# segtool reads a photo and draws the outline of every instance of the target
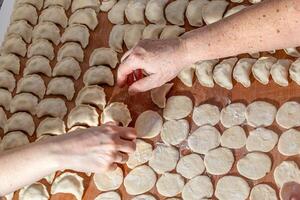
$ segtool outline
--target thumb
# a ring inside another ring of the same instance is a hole
[[[148,76],[132,84],[128,89],[130,94],[135,94],[140,92],[144,92],[160,86],[159,75],[155,74]]]

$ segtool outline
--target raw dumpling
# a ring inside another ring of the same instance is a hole
[[[19,57],[13,54],[5,54],[0,56],[0,70],[6,70],[10,71],[15,74],[18,75],[20,70],[20,61]]]
[[[292,62],[291,60],[287,59],[279,59],[276,63],[272,65],[270,72],[272,77],[274,81],[274,82],[281,86],[285,87],[288,86],[289,83],[288,78],[289,72],[289,68]]]
[[[166,96],[168,92],[169,92],[174,84],[172,83],[168,83],[160,87],[156,88],[152,90],[151,91],[151,98],[154,104],[155,104],[160,108],[164,108],[166,103]]]
[[[56,45],[58,45],[60,41],[60,31],[56,24],[55,24],[51,22],[40,22],[39,24],[34,27],[32,34],[32,38],[33,40],[42,39],[46,39],[52,42]]]
[[[53,69],[52,75],[55,77],[56,76],[65,76],[72,77],[76,80],[80,77],[81,73],[81,69],[78,61],[75,59],[71,57],[67,57],[58,62],[57,63]]]
[[[31,115],[25,112],[20,112],[13,114],[7,121],[6,125],[5,123],[4,132],[6,133],[14,131],[22,131],[26,133],[31,136],[32,136],[35,130],[35,125],[33,119]]]
[[[300,171],[298,166],[296,162],[294,161],[284,161],[278,165],[275,169],[273,174],[276,185],[280,188],[286,183],[289,182],[299,182],[300,180]]]
[[[84,53],[82,48],[81,48],[80,44],[73,42],[67,42],[69,43],[65,43],[59,50],[57,56],[57,61],[60,61],[67,57],[72,57],[79,61],[79,62],[83,62],[84,57]]]
[[[132,24],[134,25],[130,25],[126,26],[125,32],[124,35],[124,41],[126,45],[127,49],[130,49],[134,47],[140,40],[142,36],[143,31],[145,27],[145,25],[139,24]]]
[[[228,17],[237,13],[241,11],[246,8],[248,7],[244,5],[239,5],[237,6],[236,6],[230,9],[225,13],[224,18]]]
[[[111,67],[111,68],[115,68],[118,63],[118,57],[117,53],[113,50],[109,48],[97,48],[99,49],[94,49],[94,50],[90,56],[89,62],[89,66],[107,65]]]
[[[49,117],[40,122],[40,123],[36,131],[37,137],[38,138],[39,138],[43,135],[49,135],[47,134],[54,135],[60,135],[66,133],[66,128],[63,120],[59,118],[55,118]]]
[[[194,107],[192,118],[194,122],[197,126],[209,125],[214,126],[220,121],[220,111],[218,107],[214,105],[208,104],[203,104],[196,107]]]
[[[156,186],[158,193],[164,196],[168,197],[172,197],[177,195],[181,193],[183,189],[185,183],[183,177],[178,174],[172,173],[165,173],[159,178],[156,184]],[[169,186],[172,185],[172,187]]]
[[[74,83],[71,79],[64,77],[56,77],[58,78],[54,78],[48,83],[47,90],[46,94],[48,95],[52,94],[53,95],[60,95],[64,96],[70,101],[72,100],[75,92],[75,88]]]
[[[254,151],[267,152],[271,151],[274,148],[278,141],[278,134],[273,131],[269,129],[263,128],[258,128],[249,132],[248,139],[247,137],[246,144],[246,148],[248,152]]]
[[[83,48],[86,48],[88,46],[89,40],[90,35],[89,30],[86,26],[79,24],[73,24],[69,26],[66,29],[61,38],[61,42],[63,43],[70,42],[79,42]]]
[[[100,10],[100,1],[98,0],[83,0],[85,1],[79,0],[74,0],[72,1],[72,5],[71,9],[72,13],[76,11],[77,10],[87,8],[91,8],[95,10],[97,12],[101,11]]]
[[[44,116],[48,116],[55,117],[63,119],[64,117],[67,113],[67,108],[65,103],[62,99],[58,98],[47,98],[40,101],[40,102],[37,107],[37,117],[40,118]]]
[[[270,126],[274,121],[277,111],[276,107],[270,103],[262,101],[255,101],[248,105],[246,112],[246,117],[248,125],[252,126],[253,127],[263,127]]]
[[[157,136],[161,131],[163,123],[163,119],[162,118],[157,112],[150,110],[149,110],[140,114],[136,120],[135,124],[135,128],[137,133],[137,137],[140,138],[153,138]]]
[[[132,120],[130,112],[126,104],[119,102],[116,102],[109,104],[103,111],[101,115],[101,123],[104,124],[108,123],[109,122],[115,122],[120,123],[125,127],[127,127]]]
[[[176,25],[168,25],[166,26],[165,26],[160,35],[160,39],[171,39],[179,37],[181,34],[185,32],[185,28],[180,27]]]
[[[119,167],[118,166],[115,170],[105,171],[106,172],[95,173],[93,177],[93,180],[95,184],[98,189],[99,190],[103,192],[108,191],[115,190],[119,189],[123,182],[123,172],[121,168]]]
[[[95,199],[96,200],[121,200],[121,198],[119,194],[119,193],[112,191],[108,192],[105,192],[98,195]]]
[[[37,24],[38,16],[37,11],[35,7],[29,4],[23,4],[21,5],[16,7],[13,12],[11,18],[11,22],[19,21],[20,20],[24,20],[28,22],[32,25],[36,25]]]
[[[103,0],[101,3],[100,10],[104,12],[108,12],[117,2],[117,0]]]
[[[91,127],[100,125],[98,120],[99,116],[95,108],[91,106],[87,105],[80,105],[75,107],[70,111],[70,112],[68,116],[67,125],[67,126],[69,129],[74,126],[77,125],[87,125]]]
[[[237,63],[233,71],[233,77],[237,82],[242,84],[243,86],[247,88],[251,86],[250,76],[251,72],[251,69],[253,65],[256,61],[256,59],[248,58],[241,58]]]
[[[36,9],[41,10],[43,6],[43,0],[18,0],[15,2],[15,6],[23,5],[24,4],[28,4],[33,5]]]
[[[29,142],[28,137],[23,132],[19,131],[14,131],[5,135],[0,143],[0,149],[1,151],[8,150],[25,145],[30,143]]]
[[[23,111],[31,113],[33,115],[37,114],[36,113],[36,109],[38,105],[38,98],[35,96],[29,93],[20,93],[22,94],[15,95],[12,100],[10,104],[10,112],[12,113],[19,112]]]
[[[298,102],[294,101],[289,101],[287,102],[286,102],[279,108],[277,113],[276,116],[276,120],[277,124],[286,129],[288,129],[300,126],[300,105]]]
[[[101,110],[102,110],[105,108],[106,104],[106,95],[103,88],[99,86],[95,85],[91,86],[87,86],[80,90],[77,97],[75,101],[76,105],[87,104],[95,105],[96,106]]]
[[[273,57],[260,57],[253,66],[252,68],[252,72],[256,80],[260,82],[262,84],[267,85],[269,82],[270,71],[272,66],[276,61],[277,59]]]
[[[201,176],[197,176],[188,181],[184,187],[182,193],[182,198],[185,200],[197,200],[201,199],[204,200],[206,199],[207,200],[211,197],[212,197],[214,192],[214,188],[213,184],[211,180],[208,176],[203,175]],[[178,200],[177,198],[175,199],[171,198],[173,199],[172,200]],[[171,199],[167,199],[170,200],[171,200]]]
[[[14,22],[8,27],[6,35],[10,35],[15,34],[19,35],[26,43],[30,43],[31,42],[32,34],[32,30],[33,30],[32,26],[27,23],[27,21],[23,20],[18,21]]]
[[[178,145],[184,141],[185,141],[188,135],[190,130],[189,127],[189,123],[187,120],[183,119],[179,120],[175,120],[167,121],[163,124],[160,135],[163,142],[168,145]]]
[[[76,200],[81,200],[83,195],[84,189],[83,182],[83,178],[78,175],[74,173],[69,172],[65,172],[67,173],[64,173],[55,179],[55,180],[51,187],[51,195],[53,195],[59,193],[68,193],[74,195],[76,198]]]
[[[41,99],[43,99],[46,89],[46,87],[42,78],[38,75],[34,75],[36,74],[32,75],[25,76],[18,81],[17,85],[17,89],[16,94],[24,92],[32,93],[39,97]]]
[[[45,0],[44,4],[44,8],[47,8],[51,6],[60,6],[64,8],[66,10],[68,10],[70,8],[71,4],[71,1],[73,0]]]
[[[93,9],[89,8],[84,8],[86,9],[82,9],[78,10],[71,15],[69,21],[69,25],[76,24],[81,24],[86,25],[89,29],[94,30],[98,24],[97,14],[96,13]]]
[[[49,195],[46,186],[40,183],[35,183],[31,185],[23,188],[23,189],[20,190],[19,195],[19,199],[22,200],[27,200],[32,199],[32,200],[36,199],[43,200],[47,200],[49,199]]]
[[[38,74],[39,73],[43,74],[49,77],[51,77],[51,73],[52,69],[50,65],[50,63],[48,59],[42,56],[33,56],[26,62],[26,66],[23,72],[24,75]]]
[[[9,91],[4,89],[0,89],[0,106],[2,106],[5,110],[9,111],[10,109],[10,103],[12,99],[12,95]]]
[[[220,86],[227,89],[227,90],[231,90],[233,88],[232,77],[232,73],[234,66],[238,59],[236,58],[230,58],[222,61],[217,65],[215,67],[213,73],[213,77],[216,83]]]
[[[159,39],[159,37],[162,31],[165,26],[166,25],[152,24],[148,24],[150,25],[146,26],[144,30],[142,35],[142,39]]]
[[[14,54],[21,55],[19,56],[25,57],[27,51],[26,44],[20,36],[16,35],[10,35],[5,38],[3,44],[2,42],[1,54]]]
[[[164,8],[165,6],[168,2],[168,0],[149,0],[149,1],[146,6],[145,14],[147,18],[151,23],[158,24],[165,24],[166,22],[164,15]]]
[[[10,72],[6,70],[2,70],[1,72],[0,70],[0,88],[3,88],[8,90],[12,93],[15,88],[16,84],[16,80],[13,74]]]
[[[187,7],[186,12],[186,16],[188,20],[190,25],[192,26],[199,27],[203,26],[202,8],[210,1],[206,0],[193,0],[191,1],[190,1]]]
[[[282,133],[278,142],[278,150],[282,155],[287,156],[295,156],[299,154],[300,152],[300,132],[295,129],[291,129],[287,131],[286,131],[283,133]]]
[[[289,70],[290,78],[294,81],[299,85],[300,85],[300,58],[299,58],[294,62],[292,63],[290,68]],[[0,58],[0,67],[1,65],[1,56]]]
[[[152,145],[148,143],[143,140],[139,139],[137,139],[136,142],[136,149],[134,153],[129,154],[128,160],[126,163],[127,166],[131,169],[137,168],[136,167],[148,162],[152,155],[152,151],[153,151]]]
[[[193,154],[186,155],[181,157],[176,167],[176,172],[180,174],[184,177],[188,179],[191,179],[202,174],[205,170],[205,166],[203,160],[200,155],[191,153]]]
[[[227,1],[223,0],[213,0],[215,1],[211,1],[202,8],[202,15],[204,20],[207,25],[210,24],[214,23],[222,19],[223,17],[224,12],[225,12],[227,7],[229,4]]]
[[[114,25],[110,33],[109,40],[109,44],[110,48],[114,49],[116,52],[121,53],[123,52],[123,47],[122,49],[123,44],[124,36],[126,28],[129,25]]]
[[[172,24],[180,26],[184,25],[184,18],[186,9],[189,3],[189,1],[187,0],[176,0],[170,3],[169,3],[165,9],[165,14],[168,21]]]
[[[168,99],[166,105],[166,106],[163,111],[163,117],[167,120],[176,120],[181,119],[186,117],[192,112],[193,108],[193,103],[191,99],[189,97],[185,96],[173,96],[169,98]]]
[[[54,49],[52,43],[45,39],[36,39],[38,40],[34,40],[28,48],[28,50],[27,57],[30,58],[34,56],[43,56],[49,59],[49,60],[53,60],[55,56],[54,51]]]
[[[129,0],[129,2],[125,10],[125,14],[128,21],[132,24],[145,24],[144,17],[144,13],[148,0],[137,0],[139,1],[133,0]]]
[[[64,28],[66,28],[68,24],[68,18],[66,15],[64,8],[59,6],[50,6],[42,11],[40,16],[39,17],[39,22],[51,22],[59,25]]]
[[[221,114],[221,122],[224,127],[229,128],[235,126],[240,125],[244,123],[246,119],[245,114],[246,110],[246,106],[242,103],[232,103],[222,109]]]
[[[7,122],[7,117],[5,112],[3,108],[1,106],[0,108],[0,128],[3,129],[4,129],[4,127]],[[1,141],[0,139],[0,143],[1,145]]]
[[[200,61],[195,63],[195,71],[197,78],[199,82],[202,86],[211,88],[214,87],[213,72],[214,67],[218,62],[218,60],[209,60],[207,61]]]
[[[285,53],[290,56],[298,58],[296,57],[300,57],[300,52],[296,49],[298,48],[287,48],[283,50],[285,51]]]
[[[128,0],[119,0],[112,8],[108,13],[108,17],[109,21],[113,24],[124,24],[124,20],[125,10],[128,4]]]
[[[90,85],[107,84],[110,86],[113,86],[114,84],[114,78],[112,72],[110,68],[105,66],[95,66],[97,67],[92,67],[86,71],[86,72],[83,77],[83,81],[85,85],[86,86]]]
[[[188,67],[187,67],[180,72],[177,77],[179,78],[184,85],[188,87],[192,87],[193,86],[193,82],[195,71],[195,67],[196,66],[192,65]]]

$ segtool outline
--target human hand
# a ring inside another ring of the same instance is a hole
[[[142,69],[147,76],[148,76],[144,78],[133,83],[129,88],[129,92],[132,93],[143,92],[160,86],[176,77],[179,72],[186,66],[186,59],[184,55],[184,48],[180,38],[164,40],[143,40],[138,43],[134,48],[130,50],[123,56],[122,61],[119,67],[118,72],[118,85],[122,87],[126,84],[127,78],[131,73],[138,69]]]
[[[93,173],[114,169],[117,165],[113,163],[119,163],[123,164],[127,161],[128,157],[127,153],[131,153],[135,151],[135,142],[136,134],[134,128],[126,128],[110,125],[103,125],[103,126],[86,129],[77,130],[71,133],[52,138],[53,145],[56,145],[57,152],[55,153],[59,156],[60,170],[69,169],[81,172],[95,172]]]

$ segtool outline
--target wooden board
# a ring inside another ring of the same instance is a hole
[[[288,87],[281,87],[277,85],[272,81],[266,86],[260,84],[256,81],[252,80],[252,86],[248,89],[244,88],[239,84],[234,84],[233,90],[229,91],[226,90],[217,86],[211,89],[202,87],[196,80],[192,88],[185,87],[177,78],[172,82],[176,83],[168,96],[183,94],[189,96],[193,101],[196,106],[203,103],[209,103],[218,105],[220,109],[232,102],[242,102],[246,104],[250,103],[256,100],[264,100],[272,103],[278,107],[283,103],[289,100],[300,100],[300,87],[294,83],[291,82]],[[81,65],[83,71],[79,80],[75,81],[76,89],[76,93],[73,102],[67,102],[68,112],[74,107],[74,101],[77,94],[83,86],[82,81],[82,76],[89,67],[88,62],[89,57],[93,49],[101,47],[108,47],[108,37],[113,25],[108,21],[106,12],[98,14],[99,24],[94,32],[91,32],[90,42],[89,46],[85,50],[85,57],[84,61]],[[162,113],[162,110],[157,108],[151,101],[149,92],[130,97],[129,106],[133,119],[132,125],[139,114],[146,110],[151,109]],[[290,157],[288,158],[280,155],[276,148],[267,155],[271,156],[273,163],[272,172],[262,179],[258,181],[248,181],[249,185],[252,186],[258,183],[267,183],[269,184],[278,191],[273,178],[274,167],[284,160],[295,160],[300,166],[300,161],[299,157]],[[101,193],[95,186],[92,178],[80,172],[80,174],[84,179],[85,190],[83,200],[91,200]],[[71,194],[58,194],[50,197],[51,200],[71,200],[75,199]],[[248,152],[244,148],[234,152],[236,161]],[[132,198],[126,194],[124,186],[122,186],[119,190],[123,200],[128,200]],[[272,56],[279,58],[292,58],[288,56],[282,51],[277,51],[277,53]],[[105,91],[107,95],[107,99],[110,99],[113,88],[111,87],[105,87]],[[280,134],[283,130],[274,123],[270,128]],[[182,155],[190,152],[186,148],[185,144],[180,147]],[[150,192],[155,195],[158,199],[166,199],[159,195],[155,189]],[[230,174],[238,175],[235,161],[235,164]],[[209,176],[212,178],[214,185],[221,176]],[[50,194],[50,185],[44,180],[40,181],[45,184]],[[190,116],[189,115],[189,120],[192,125],[192,131],[196,129],[196,125],[192,123]],[[22,59],[22,73],[27,59]],[[129,171],[126,166],[122,166],[126,175]],[[219,123],[217,126],[220,131],[225,130]],[[189,30],[194,29],[186,23],[186,29]],[[55,48],[56,55],[58,50],[62,45],[61,44]],[[153,145],[160,140],[156,138],[152,142]],[[36,125],[42,120],[35,118]],[[50,66],[54,67],[56,61],[52,61]],[[35,136],[30,138],[31,143],[36,139]],[[16,192],[14,198],[16,200],[18,199],[18,192]],[[50,79],[45,77],[46,85]],[[247,55],[242,55],[238,57],[250,57]],[[246,131],[251,129],[245,125]],[[0,136],[3,137],[3,133],[1,131]],[[116,75],[116,70],[114,70],[114,74]],[[21,76],[17,76],[18,80]],[[234,3],[229,6],[232,7]],[[9,113],[8,117],[12,115]],[[70,12],[67,14],[70,16]]]

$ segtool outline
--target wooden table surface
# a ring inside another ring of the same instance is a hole
[[[235,82],[233,90],[229,91],[226,90],[217,86],[213,88],[204,88],[195,80],[193,87],[189,88],[185,86],[177,79],[173,81],[175,84],[168,96],[183,94],[189,96],[193,101],[195,106],[204,103],[209,103],[218,105],[220,109],[226,105],[233,102],[241,102],[248,104],[255,100],[262,100],[270,102],[278,107],[285,102],[289,100],[300,100],[300,87],[293,82],[292,81],[288,87],[281,87],[277,85],[271,80],[269,85],[265,86],[259,83],[252,78],[252,84],[250,88],[245,88]],[[89,68],[88,63],[89,56],[93,50],[93,49],[101,47],[108,47],[108,39],[112,26],[112,24],[108,21],[106,12],[98,14],[99,24],[94,32],[91,32],[90,43],[85,52],[85,59],[81,66],[83,71],[79,80],[75,81],[76,89],[76,93],[73,102],[67,102],[68,110],[69,112],[74,106],[74,101],[77,94],[83,86],[82,81],[82,76],[87,69]],[[162,113],[162,110],[157,107],[152,103],[149,92],[143,94],[139,94],[135,96],[130,97],[130,100],[126,100],[129,104],[129,106],[133,119],[132,125],[138,115],[146,110],[151,109]],[[300,166],[300,160],[298,156],[292,157],[285,157],[279,154],[276,148],[268,154],[272,159],[273,163],[272,171],[262,179],[257,181],[247,181],[251,187],[258,183],[269,183],[274,189],[278,190],[274,182],[273,175],[274,168],[284,160],[295,160]],[[85,191],[84,192],[83,200],[93,200],[100,192],[95,186],[92,178],[80,173],[84,180]],[[76,199],[70,194],[56,194],[49,199],[54,200],[71,200]],[[244,148],[239,150],[234,151],[236,161],[248,152]],[[119,190],[123,200],[131,199],[131,197],[126,195],[124,187],[123,185]],[[282,51],[277,51],[273,56],[280,58],[292,58],[288,56]],[[270,128],[280,134],[283,130],[274,123]],[[105,87],[108,101],[113,89],[112,87]],[[236,163],[230,173],[231,174],[238,175]],[[212,178],[214,185],[221,176],[209,176]],[[187,154],[186,144],[183,144],[181,148],[183,154]],[[156,194],[157,199],[166,199],[163,197],[158,195],[154,188],[151,193]],[[49,192],[51,187],[45,180],[40,181],[45,184]],[[192,131],[197,128],[192,122],[190,116],[188,118],[192,125]],[[156,137],[152,142],[153,146],[160,139]],[[129,171],[126,166],[122,166],[126,175]],[[225,130],[219,123],[217,126],[220,131]],[[186,29],[189,30],[194,29],[186,23]],[[22,68],[23,70],[26,59],[22,59]],[[16,192],[14,198],[16,200],[18,199],[18,192]],[[35,117],[36,126],[40,120]],[[32,142],[36,139],[35,136],[30,138]],[[55,65],[56,61],[51,62],[52,67]],[[242,55],[238,57],[250,57],[247,55]],[[45,77],[46,84],[50,79]],[[247,131],[250,128],[244,125],[244,127]],[[56,49],[56,53],[61,45],[61,43]],[[231,3],[230,7],[235,5]],[[114,70],[114,74],[116,75],[116,70]],[[0,136],[4,136],[1,132]],[[261,54],[265,55],[269,54]]]

